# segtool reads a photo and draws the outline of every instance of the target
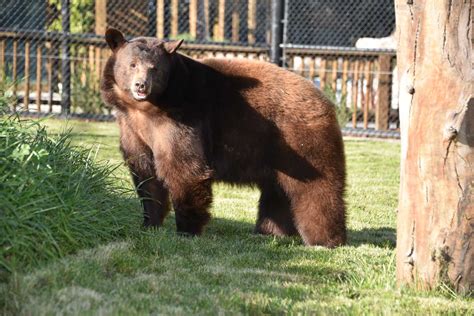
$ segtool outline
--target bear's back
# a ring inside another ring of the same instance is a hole
[[[240,59],[231,59],[210,58],[201,61],[206,65],[223,75],[230,80],[238,83],[232,85],[239,88],[239,93],[249,100],[251,106],[260,111],[270,112],[272,116],[280,114],[287,118],[292,117],[302,120],[312,120],[317,117],[329,115],[331,116],[334,112],[334,107],[328,99],[308,80],[298,75],[270,63],[259,61]],[[248,84],[242,83],[247,80]]]

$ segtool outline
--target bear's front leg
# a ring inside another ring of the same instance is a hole
[[[171,197],[172,203],[174,208],[177,228],[178,233],[187,234],[192,236],[201,234],[204,227],[210,219],[209,207],[212,202],[211,175],[211,171],[199,158],[195,156],[190,159],[181,157],[167,160],[163,159],[157,164],[159,177],[163,179]]]
[[[154,173],[146,174],[138,172],[131,165],[130,168],[134,184],[144,210],[144,220],[143,225],[146,227],[159,227],[163,223],[164,219],[169,212],[169,202],[168,191],[164,186],[162,181],[157,179],[154,175]]]
[[[210,219],[209,207],[212,202],[211,180],[209,179],[202,180],[185,184],[181,184],[170,190],[174,207],[177,230],[178,233],[194,236],[202,233],[204,227]]]
[[[205,137],[200,123],[186,125],[173,121],[168,123],[166,133],[162,133],[160,138],[154,151],[155,163],[158,178],[163,180],[169,192],[174,209],[178,234],[179,233],[190,235],[198,235],[202,233],[204,227],[210,219],[209,207],[212,201],[212,192],[211,188],[212,178],[212,171],[206,158],[205,151]]]
[[[162,180],[157,178],[155,168],[155,164],[152,152],[140,139],[119,115],[118,117],[121,138],[120,141],[120,149],[123,155],[126,164],[130,170],[137,193],[141,201],[144,212],[144,226],[150,226],[157,227],[161,225],[165,217],[169,211],[169,196]]]

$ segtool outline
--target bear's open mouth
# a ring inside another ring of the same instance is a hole
[[[145,99],[148,95],[149,94],[145,91],[134,91],[136,90],[132,91],[132,93],[133,97],[137,100],[141,100]]]

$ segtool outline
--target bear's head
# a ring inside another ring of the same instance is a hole
[[[152,95],[160,95],[166,89],[171,70],[172,56],[181,45],[183,40],[166,42],[150,37],[140,37],[127,41],[121,32],[110,27],[106,32],[105,39],[112,51],[115,62],[113,68],[113,75],[115,83],[117,87],[138,101],[146,100]]]

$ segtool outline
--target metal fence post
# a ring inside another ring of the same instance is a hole
[[[62,113],[66,115],[70,113],[71,103],[71,75],[70,52],[69,42],[70,30],[70,0],[62,0],[61,3],[62,31],[61,58],[61,72],[62,86],[61,101]]]
[[[283,38],[283,32],[284,4],[284,0],[272,0],[271,11],[272,9],[271,28],[270,58],[271,62],[276,64],[280,66],[282,65],[282,50],[281,46]]]

